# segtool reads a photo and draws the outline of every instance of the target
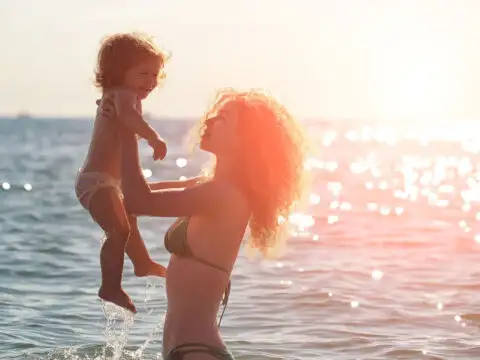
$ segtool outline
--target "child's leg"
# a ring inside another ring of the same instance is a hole
[[[134,266],[135,275],[139,277],[148,276],[154,276],[165,277],[166,273],[165,267],[152,260],[145,245],[144,241],[138,229],[137,218],[131,215],[128,215],[128,222],[130,225],[130,237],[126,247],[126,251]]]
[[[123,203],[117,189],[113,187],[105,187],[97,190],[90,200],[89,209],[92,218],[99,224],[106,234],[106,238],[101,248],[100,257],[102,276],[102,284],[98,293],[99,297],[136,313],[136,309],[130,298],[121,287],[122,276],[124,261],[124,254],[130,235],[130,227]]]

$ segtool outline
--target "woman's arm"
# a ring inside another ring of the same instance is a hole
[[[191,178],[183,180],[160,181],[158,182],[148,183],[149,186],[151,190],[160,190],[176,188],[188,188],[193,186],[202,178],[200,177],[193,177],[195,178]]]
[[[178,217],[207,214],[211,214],[221,210],[226,201],[229,197],[230,188],[225,184],[221,184],[214,182],[209,182],[198,185],[194,187],[182,189],[168,189],[157,191],[152,191],[142,175],[138,151],[138,146],[134,133],[122,125],[120,130],[122,154],[121,158],[122,178],[122,187],[125,206],[128,212],[137,215],[161,217]]]

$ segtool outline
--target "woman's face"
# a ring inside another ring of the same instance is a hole
[[[228,102],[221,107],[216,114],[212,114],[205,122],[205,128],[202,135],[200,145],[201,149],[222,157],[225,156],[232,155],[236,148],[237,140],[237,132],[236,132],[239,116],[238,106],[232,102]]]

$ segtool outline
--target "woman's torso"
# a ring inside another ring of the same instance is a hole
[[[166,354],[174,347],[186,342],[201,342],[219,347],[224,346],[218,332],[217,323],[217,313],[230,277],[231,270],[235,262],[248,222],[248,212],[240,210],[236,212],[223,212],[217,216],[208,218],[198,216],[192,217],[189,221],[187,232],[188,244],[194,256],[228,270],[225,272],[188,257],[172,255],[167,270],[166,288],[168,305],[164,328],[163,350]]]

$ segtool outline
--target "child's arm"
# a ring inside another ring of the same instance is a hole
[[[137,106],[137,99],[134,93],[129,91],[116,91],[113,96],[113,101],[116,114],[119,119],[130,129],[141,137],[145,139],[150,143],[152,143],[161,139],[159,135],[143,118],[141,111]]]

